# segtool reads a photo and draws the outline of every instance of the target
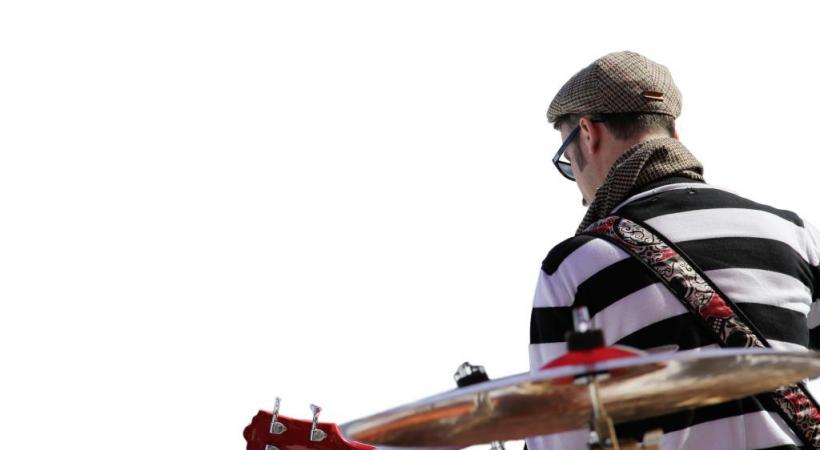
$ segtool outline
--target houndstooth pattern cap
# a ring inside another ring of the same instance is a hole
[[[547,115],[548,121],[553,124],[559,116],[570,114],[598,114],[636,112],[664,114],[677,118],[681,112],[681,94],[674,83],[669,69],[635,52],[622,51],[605,55],[577,73],[564,84],[550,104]]]

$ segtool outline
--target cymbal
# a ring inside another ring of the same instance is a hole
[[[808,378],[820,376],[820,352],[786,352],[767,349],[715,349],[639,356],[580,366],[570,366],[516,375],[446,392],[341,425],[341,431],[349,439],[373,445],[396,446],[465,446],[500,440],[510,440],[583,428],[589,425],[592,415],[592,405],[588,385],[574,382],[574,378],[592,373],[609,372],[605,377],[599,377],[599,396],[604,407],[615,424],[728,401],[767,391]]]

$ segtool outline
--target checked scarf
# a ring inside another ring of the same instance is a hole
[[[576,233],[580,234],[591,224],[608,216],[612,210],[627,198],[631,191],[658,180],[673,175],[687,177],[697,181],[703,181],[703,168],[700,162],[676,139],[669,137],[661,137],[642,142],[630,148],[615,161],[604,182],[596,192],[595,198],[589,207]]]

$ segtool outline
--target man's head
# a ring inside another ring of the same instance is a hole
[[[658,137],[677,137],[674,121],[681,111],[681,96],[667,68],[633,52],[619,52],[606,55],[574,75],[560,90],[551,103],[548,112],[548,119],[560,133],[564,142],[577,127],[579,129],[565,148],[564,155],[571,163],[572,172],[586,203],[591,203],[599,186],[603,183],[613,164],[626,150],[641,142]]]

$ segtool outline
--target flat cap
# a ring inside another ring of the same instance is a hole
[[[668,68],[634,52],[622,51],[605,55],[577,73],[564,84],[550,104],[547,115],[548,121],[553,124],[559,117],[566,114],[599,114],[637,112],[663,114],[677,118],[681,112],[681,95],[673,80]]]

